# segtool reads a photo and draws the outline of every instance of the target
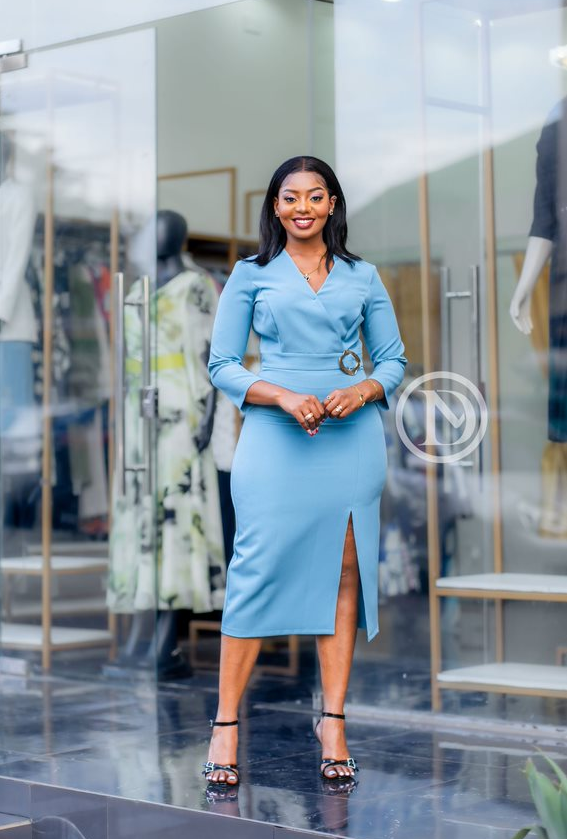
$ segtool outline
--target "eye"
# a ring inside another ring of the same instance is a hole
[[[284,202],[289,203],[293,202],[295,200],[293,196],[285,196],[284,198]]]
[[[311,197],[313,201],[319,202],[323,200],[323,195],[315,195]]]

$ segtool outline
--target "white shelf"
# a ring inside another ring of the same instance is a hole
[[[79,556],[67,556],[53,555],[51,559],[51,569],[54,574],[77,574],[102,573],[108,569],[108,559],[102,558]],[[43,560],[41,554],[21,557],[5,557],[0,562],[0,572],[10,574],[24,574],[38,576],[42,574]]]
[[[108,557],[109,549],[108,541],[82,540],[58,541],[51,541],[51,553],[57,555],[63,555],[67,556],[71,555],[87,557],[99,557],[104,559]],[[41,543],[28,543],[26,547],[28,555],[41,555],[42,551]]]
[[[441,687],[447,688],[456,687],[462,689],[485,689],[505,693],[508,688],[510,693],[518,692],[536,692],[541,695],[546,694],[560,693],[567,696],[567,667],[524,663],[498,662],[480,665],[453,669],[441,672],[436,676]]]
[[[485,591],[490,596],[494,596],[494,592],[505,597],[528,599],[532,595],[534,599],[559,598],[567,598],[567,575],[559,575],[520,573],[486,573],[480,574],[445,577],[436,580],[436,589],[450,590],[456,596],[460,594],[477,592],[481,596]]]
[[[113,640],[112,633],[106,630],[99,630],[64,627],[51,627],[51,646],[52,650],[94,647],[110,645]],[[42,629],[41,625],[15,624],[1,623],[0,628],[0,645],[7,649],[42,650]]]
[[[105,596],[92,597],[52,600],[51,607],[52,616],[57,617],[96,614],[108,612]],[[9,619],[40,618],[42,611],[41,600],[17,600],[10,606]]]
[[[25,834],[31,836],[31,822],[28,820],[17,816],[0,814],[0,830],[8,830],[6,831],[14,830],[14,836],[18,828],[28,827],[30,832]],[[24,836],[24,830],[20,832],[16,835]]]

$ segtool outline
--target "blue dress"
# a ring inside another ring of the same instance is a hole
[[[233,464],[230,487],[237,517],[234,550],[228,573],[222,632],[233,637],[261,637],[291,634],[333,634],[345,536],[351,513],[360,573],[358,624],[371,640],[378,632],[379,503],[386,474],[386,451],[381,411],[389,409],[388,399],[401,381],[406,360],[392,304],[374,266],[361,260],[350,265],[339,257],[318,293],[308,284],[285,249],[263,268],[247,260],[237,263],[221,295],[212,336],[209,369],[212,382],[245,413]],[[331,390],[359,383],[367,377],[362,367],[353,375],[345,374],[337,362],[346,348],[362,356],[360,328],[374,366],[372,376],[384,386],[384,400],[372,402],[343,419],[328,418],[313,437],[279,407],[245,404],[246,390],[260,379],[323,400]],[[251,326],[260,338],[261,367],[258,376],[242,366]]]

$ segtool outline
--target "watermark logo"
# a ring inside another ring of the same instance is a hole
[[[465,458],[480,445],[488,426],[488,412],[486,403],[479,389],[464,376],[446,371],[436,371],[418,377],[403,391],[396,408],[396,426],[401,439],[410,451],[424,461],[435,463],[453,463]],[[417,445],[409,436],[407,429],[415,427],[417,422],[424,435],[421,445]],[[428,454],[427,447],[435,449],[439,454]],[[431,383],[429,389],[422,388],[427,381]],[[452,383],[454,387],[448,387],[446,383]]]

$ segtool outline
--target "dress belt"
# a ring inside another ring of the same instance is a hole
[[[293,353],[263,352],[261,356],[261,365],[262,369],[302,370],[306,371],[331,370],[339,370],[348,375],[355,375],[361,367],[362,361],[362,348],[359,343],[356,347],[330,353]]]

